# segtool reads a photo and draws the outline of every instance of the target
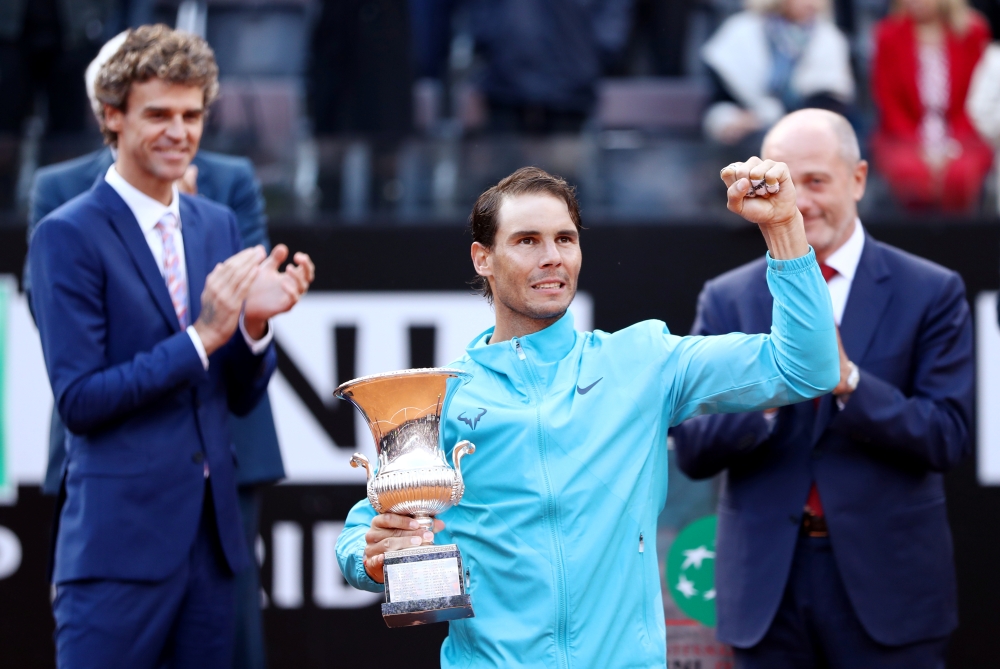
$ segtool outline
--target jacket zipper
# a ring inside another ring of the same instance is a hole
[[[650,637],[648,619],[647,584],[644,551],[644,536],[641,531],[639,535],[638,551],[640,555],[640,567],[642,574],[641,583],[643,595],[642,597],[643,615],[643,623],[647,638],[651,641]]]
[[[540,457],[542,475],[545,487],[547,503],[547,512],[550,536],[554,548],[557,571],[557,617],[556,638],[558,650],[559,667],[569,667],[569,654],[566,645],[566,614],[568,607],[565,601],[566,591],[562,547],[557,528],[556,504],[550,480],[541,416],[541,399],[531,366],[527,364],[526,368],[528,380],[534,395],[536,419],[536,433]],[[515,351],[520,361],[528,362],[519,339],[513,338]]]

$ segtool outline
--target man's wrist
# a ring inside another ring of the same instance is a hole
[[[809,253],[809,246],[805,235],[803,219],[800,213],[796,211],[795,215],[791,220],[768,226],[765,235],[772,258],[780,260],[790,260],[804,256]]]
[[[860,380],[860,371],[856,364],[851,361],[847,361],[848,373],[843,383],[833,392],[845,405],[847,400],[856,389]]]
[[[223,342],[217,341],[216,334],[214,330],[202,323],[199,318],[192,326],[201,341],[204,351],[207,356],[211,355],[220,348]]]
[[[267,334],[269,321],[266,319],[263,320],[250,317],[243,317],[243,323],[246,334],[255,341],[260,340]]]

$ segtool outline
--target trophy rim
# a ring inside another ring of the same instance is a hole
[[[363,376],[342,383],[334,390],[333,395],[339,399],[346,400],[344,393],[354,387],[368,382],[392,378],[401,378],[424,375],[431,376],[446,376],[461,379],[463,383],[467,382],[472,378],[472,374],[461,369],[444,367],[433,367],[429,368],[416,368],[377,373]]]

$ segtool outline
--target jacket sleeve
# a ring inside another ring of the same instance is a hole
[[[42,219],[66,201],[56,193],[56,184],[51,182],[44,170],[41,174],[36,173],[29,196],[29,215],[26,236],[29,247],[35,231]],[[26,258],[22,279],[22,289],[25,293],[28,300],[29,311],[34,319],[34,308],[31,301],[31,274],[27,256]]]
[[[839,355],[831,299],[811,248],[806,256],[790,260],[775,260],[768,256],[767,282],[774,299],[771,334],[746,335],[738,333],[715,336],[695,336],[679,338],[668,362],[667,379],[667,408],[672,426],[696,415],[711,413],[734,413],[783,406],[826,394],[839,382]]]
[[[963,283],[957,274],[952,273],[928,310],[915,348],[911,387],[903,390],[862,369],[858,386],[843,409],[831,421],[828,429],[869,446],[872,450],[898,456],[934,471],[946,471],[971,452],[970,432],[974,386],[974,365],[972,323]]]
[[[108,335],[104,307],[104,270],[96,250],[78,228],[62,220],[49,218],[37,228],[29,250],[29,264],[35,283],[32,298],[49,378],[59,413],[68,429],[80,435],[99,429],[179,387],[199,382],[207,374],[187,332],[178,332],[127,362],[108,366],[104,346]]]
[[[251,163],[247,161],[241,161],[235,173],[235,180],[227,202],[223,203],[230,207],[235,213],[243,248],[248,248],[262,243],[269,253],[271,247],[268,233],[264,199],[259,181],[257,180]]]
[[[266,391],[271,376],[276,366],[277,356],[273,340],[262,353],[256,354],[252,352],[240,329],[238,327],[230,340],[223,348],[221,357],[225,366],[225,375],[227,387],[227,400],[230,411],[237,416],[245,416],[255,408]],[[241,234],[235,214],[230,212],[229,221],[231,248],[234,253],[243,247],[241,240]]]
[[[365,536],[375,515],[375,511],[367,499],[359,501],[351,510],[345,522],[345,527],[338,539],[336,545],[336,554],[340,568],[347,582],[355,588],[372,592],[384,592],[384,585],[376,582],[367,575],[364,565]]]
[[[755,449],[770,438],[773,426],[764,416],[761,411],[735,414],[718,414],[697,416],[671,428],[678,467],[688,476],[695,480],[711,477],[728,467],[733,460]],[[720,303],[720,299],[710,281],[703,289],[699,296],[696,317],[691,334],[705,336],[722,334],[741,329],[736,315]]]

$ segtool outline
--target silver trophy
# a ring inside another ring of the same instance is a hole
[[[367,421],[375,441],[378,458],[376,470],[364,455],[355,453],[350,463],[354,467],[363,466],[367,472],[367,496],[376,512],[409,515],[418,521],[422,530],[432,530],[434,517],[460,502],[465,490],[459,463],[463,456],[475,452],[475,445],[464,440],[455,445],[452,458],[455,468],[449,466],[441,443],[440,426],[455,389],[472,377],[461,370],[443,368],[405,370],[367,376],[345,382],[333,394],[355,405]],[[382,607],[383,617],[390,628],[474,617],[471,599],[467,592],[461,555],[456,544],[442,545],[427,544],[403,550],[386,552],[384,566],[386,600]]]

